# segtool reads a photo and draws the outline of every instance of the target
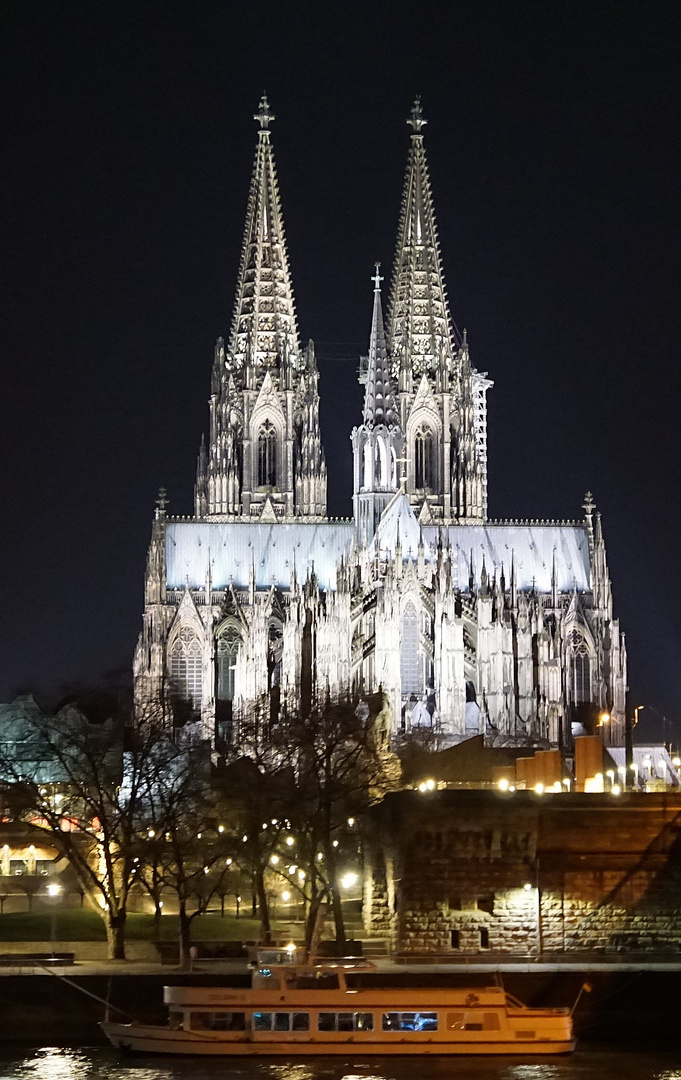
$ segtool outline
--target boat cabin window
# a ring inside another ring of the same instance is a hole
[[[334,1013],[320,1012],[318,1016],[318,1031],[324,1032],[373,1031],[373,1015],[369,1013],[352,1012]]]
[[[252,1026],[254,1031],[269,1031],[273,1030],[278,1032],[297,1031],[309,1031],[309,1013],[297,1012],[293,1013],[283,1012],[272,1013],[268,1012],[254,1012],[252,1018]]]
[[[446,1022],[447,1026],[447,1030],[464,1030],[464,1015],[461,1011],[457,1013],[448,1013]]]
[[[192,1030],[235,1031],[245,1031],[245,1013],[241,1012],[191,1012],[190,1017],[190,1026]]]
[[[408,1013],[383,1013],[382,1030],[388,1032],[407,1031],[417,1032],[426,1031],[436,1031],[438,1027],[438,1017],[436,1012],[412,1012]]]

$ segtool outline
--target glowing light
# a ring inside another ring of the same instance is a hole
[[[148,832],[148,837],[150,838],[154,838],[155,836],[155,832],[153,829],[149,829]]]
[[[50,883],[47,887],[47,894],[51,897],[57,897],[61,894],[62,890],[62,886],[57,883]]]
[[[345,889],[350,889],[357,883],[358,879],[358,875],[353,872],[348,872],[341,878],[340,882],[341,886]]]
[[[621,786],[618,784],[613,784],[611,790],[612,795],[615,796],[619,796],[621,793]]]
[[[611,717],[609,713],[603,712],[600,716],[598,726],[602,726],[610,721]]]
[[[291,894],[288,890],[284,890],[281,895],[284,902],[288,902],[291,898]]]
[[[532,887],[531,883],[525,883],[523,887],[523,889],[527,892],[531,891]]]
[[[277,865],[279,862],[279,856],[275,854],[273,854],[270,859],[270,863],[273,865]]]
[[[295,844],[295,840],[292,836],[288,836],[285,841],[287,846],[291,847]]]
[[[297,866],[296,865],[292,865],[288,867],[288,872],[291,876],[295,874],[297,870]]]
[[[539,795],[543,794],[545,789],[544,784],[540,782],[535,785],[534,788],[535,793]]]
[[[226,866],[229,867],[232,865],[232,860],[231,858],[227,858],[226,861]]]
[[[290,942],[286,947],[286,951],[290,954],[291,954],[295,951],[296,947],[294,943]]]
[[[677,768],[681,767],[681,758],[675,756],[672,760],[672,763],[675,768]]]
[[[422,782],[422,783],[418,785],[418,790],[423,793],[427,790],[427,788],[425,782]]]
[[[339,844],[338,840],[334,840],[331,845],[335,848],[336,848],[340,845]]]
[[[305,871],[301,870],[299,871],[298,872],[298,877],[299,881],[304,881],[306,876]]]
[[[218,831],[220,834],[224,833],[225,829],[226,828],[222,825],[219,825],[218,827]]]
[[[426,781],[426,788],[430,791],[435,789],[435,781],[432,779],[430,779]]]
[[[244,842],[244,843],[248,841],[248,835],[244,834],[242,837],[242,842]]]
[[[509,780],[505,778],[501,778],[498,782],[498,786],[500,790],[505,792],[509,789],[510,785]]]
[[[350,817],[347,819],[347,823],[349,827],[353,827],[355,823],[355,821],[354,817]],[[677,762],[681,765],[681,761]]]

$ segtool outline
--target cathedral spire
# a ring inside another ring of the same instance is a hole
[[[249,195],[234,309],[228,352],[228,362],[233,371],[247,366],[256,372],[264,368],[279,366],[282,357],[287,354],[299,355],[299,347],[293,293],[288,261],[283,220],[269,126],[275,118],[264,93],[254,118],[259,124],[258,137]]]
[[[420,100],[417,96],[407,123],[413,130],[404,186],[389,305],[388,324],[389,340],[394,360],[394,375],[408,367],[414,376],[453,368],[455,354],[431,190],[423,138],[424,120]]]
[[[397,423],[397,417],[392,390],[382,312],[380,283],[384,280],[379,274],[380,262],[375,264],[375,274],[372,279],[374,283],[374,300],[369,350],[363,417],[365,424],[384,424],[388,426]]]

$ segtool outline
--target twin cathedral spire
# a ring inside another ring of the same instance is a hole
[[[423,137],[425,122],[418,98],[407,122],[412,129],[386,326],[383,321],[379,274],[376,268],[369,353],[364,371],[365,395],[362,424],[352,432],[354,464],[353,505],[360,538],[369,543],[384,509],[401,487],[423,522],[474,522],[486,519],[486,391],[493,384],[471,367],[466,340],[456,336],[449,312]],[[211,387],[209,440],[200,449],[195,494],[198,519],[277,521],[326,517],[326,469],[319,428],[319,378],[312,341],[301,349],[269,124],[275,119],[264,95],[254,117],[259,126],[229,343],[217,340]]]

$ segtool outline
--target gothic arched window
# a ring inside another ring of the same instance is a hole
[[[591,702],[591,665],[588,647],[584,638],[578,631],[573,631],[570,636],[570,645],[569,668],[572,700],[575,705]]]
[[[189,627],[183,627],[175,639],[170,650],[170,677],[173,691],[180,699],[191,703],[194,709],[199,709],[202,702],[202,649],[200,640],[194,630]]]
[[[234,626],[229,626],[218,636],[216,651],[217,700],[233,702],[235,690],[235,671],[237,656],[241,642],[241,638],[238,629]]]
[[[428,490],[432,491],[436,488],[435,477],[435,442],[434,435],[431,429],[424,425],[417,430],[414,437],[414,472],[416,489]]]
[[[405,605],[402,615],[401,636],[401,654],[400,659],[402,695],[416,694],[420,695],[424,692],[423,679],[423,665],[419,647],[419,633],[418,614],[414,604],[410,599]]]
[[[276,476],[277,472],[276,449],[277,438],[275,428],[269,420],[265,420],[259,432],[257,445],[258,467],[257,483],[258,487],[276,487]]]

